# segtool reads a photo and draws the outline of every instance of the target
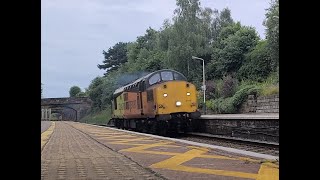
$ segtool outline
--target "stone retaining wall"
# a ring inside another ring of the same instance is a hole
[[[239,113],[279,113],[279,94],[275,94],[277,95],[263,96],[256,97],[255,95],[248,95],[248,99],[240,106]]]

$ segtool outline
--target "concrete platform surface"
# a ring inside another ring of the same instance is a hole
[[[153,180],[164,179],[159,175],[147,168],[141,166],[122,154],[112,150],[99,142],[95,139],[72,126],[72,123],[54,122],[48,130],[41,134],[41,140],[46,141],[41,153],[41,179],[56,180],[56,179],[77,180],[100,180],[104,179],[125,180],[133,179],[142,180]],[[50,137],[47,141],[42,139]],[[89,125],[81,125],[81,127],[85,127]]]
[[[41,133],[42,133],[47,130],[50,126],[52,122],[48,121],[41,121]]]
[[[46,134],[47,139],[42,150],[41,157],[41,178],[46,179],[153,179],[185,180],[192,179],[218,179],[225,180],[237,179],[279,180],[279,168],[278,161],[272,161],[239,154],[235,152],[227,151],[217,147],[203,147],[173,140],[135,133],[104,127],[72,122],[55,122],[49,129],[42,134]]]
[[[253,113],[249,114],[223,114],[205,115],[200,115],[202,116],[198,119],[279,119],[279,113]]]

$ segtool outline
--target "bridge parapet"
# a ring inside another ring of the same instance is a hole
[[[59,104],[90,104],[93,102],[87,97],[70,97],[66,98],[45,98],[41,99],[41,104],[42,106],[46,105]]]
[[[75,117],[71,119],[75,119],[76,121],[80,119],[88,112],[91,107],[92,101],[87,97],[67,97],[63,98],[45,98],[41,99],[41,105],[42,109],[49,109],[49,108],[53,110],[52,112],[59,112],[63,114],[66,118],[69,117]]]

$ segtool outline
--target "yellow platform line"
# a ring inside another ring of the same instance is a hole
[[[170,145],[170,144],[174,142],[158,142],[160,143],[146,144],[136,147],[129,148],[120,150],[120,151],[133,152],[137,152],[142,153],[146,152],[145,149],[149,149],[150,148],[162,146],[169,147],[180,147],[182,146]],[[157,151],[150,151],[153,152],[159,152]]]
[[[263,163],[260,167],[258,174],[257,180],[278,180],[279,178],[279,170],[277,166],[269,162],[265,163]]]
[[[149,167],[154,168],[158,168],[172,170],[188,172],[195,173],[200,173],[217,175],[224,176],[246,178],[250,179],[265,180],[279,180],[279,170],[278,166],[270,162],[266,162],[261,164],[259,170],[258,174],[242,172],[238,171],[233,171],[213,169],[199,168],[182,165],[182,164],[195,158],[206,158],[219,159],[232,160],[247,161],[257,163],[261,163],[261,161],[245,157],[241,157],[231,158],[226,156],[214,155],[205,155],[209,150],[206,148],[194,146],[188,146],[186,147],[193,149],[183,153],[168,152],[162,151],[158,151],[146,150],[150,148],[163,146],[170,147],[180,147],[182,146],[170,145],[170,144],[175,142],[167,141],[162,141],[155,143],[151,144],[147,144],[131,143],[134,141],[154,141],[149,138],[144,138],[126,139],[125,137],[129,138],[130,137],[134,138],[135,136],[128,135],[121,133],[114,133],[110,132],[104,133],[95,131],[96,135],[107,140],[111,140],[110,144],[132,145],[137,147],[134,147],[120,150],[120,152],[131,152],[148,154],[167,155],[172,156],[172,157],[163,161],[154,164]]]
[[[110,139],[108,140],[113,140],[113,143],[116,143],[114,142],[119,143],[124,143],[138,141],[155,141],[150,139],[150,138],[137,138],[133,139]]]
[[[94,135],[92,136],[101,137],[105,137],[107,139],[111,139],[126,138],[135,138],[138,136],[126,135],[116,135],[118,136],[110,135]]]
[[[55,122],[52,122],[51,126],[45,131],[41,134],[41,151],[51,136],[51,134],[52,134],[55,127]]]
[[[193,149],[191,150],[186,152],[172,157],[168,159],[154,164],[149,167],[153,168],[157,168],[173,170],[180,171],[196,173],[201,173],[218,175],[236,177],[254,179],[257,177],[257,174],[241,172],[224,170],[208,169],[202,168],[198,168],[181,165],[182,164],[195,158],[199,157],[203,154],[207,152],[207,151],[197,149]]]

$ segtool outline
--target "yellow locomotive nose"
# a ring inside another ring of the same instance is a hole
[[[195,112],[197,109],[196,89],[194,85],[188,82],[184,81],[168,81],[170,82],[165,82],[165,83],[158,86],[155,90],[155,103],[157,108],[155,108],[156,114],[165,114],[180,113],[178,112],[184,113],[188,113]]]

